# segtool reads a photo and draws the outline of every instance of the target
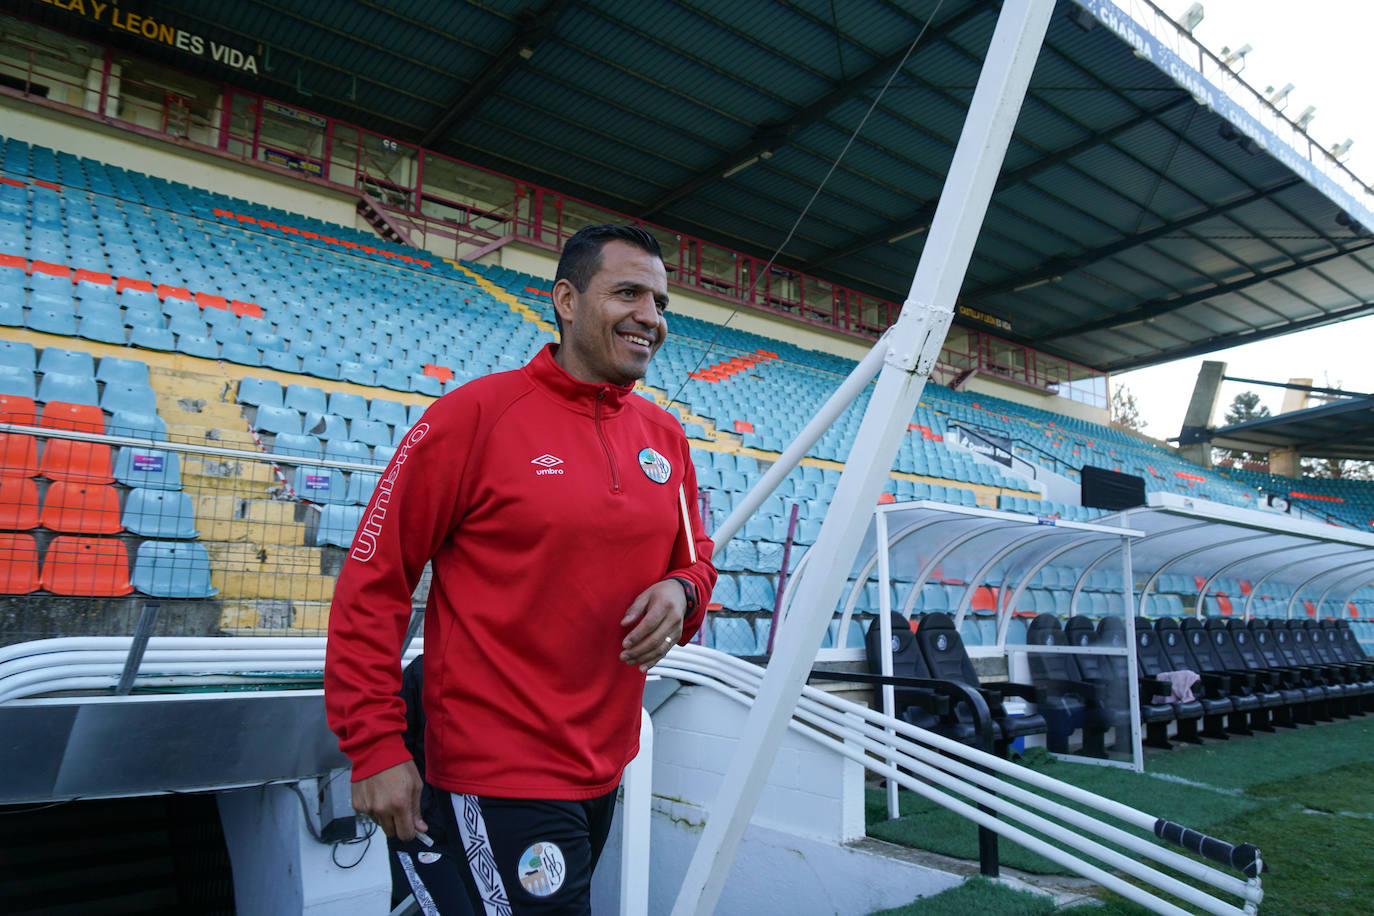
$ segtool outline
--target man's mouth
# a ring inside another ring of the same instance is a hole
[[[640,335],[622,332],[617,332],[621,338],[634,345],[649,349],[652,347],[652,341],[648,338]]]

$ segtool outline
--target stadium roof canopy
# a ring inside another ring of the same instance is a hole
[[[1261,452],[1282,448],[1292,448],[1307,457],[1374,461],[1374,396],[1362,396],[1338,401],[1320,406],[1254,420],[1206,431],[1203,435],[1215,447]]]
[[[987,0],[791,0],[780,2],[617,0],[235,0],[143,0],[139,12],[147,19],[256,55],[256,74],[152,39],[61,3],[15,0],[6,6],[36,20],[459,158],[760,256],[777,247],[890,76],[896,76],[781,256],[779,264],[899,301],[906,293],[1000,6]],[[1234,69],[1202,49],[1145,0],[1129,3],[1138,24],[1105,0],[1060,0],[963,289],[960,321],[1108,372],[1141,366],[1374,312],[1374,258],[1369,191],[1274,107],[1235,78]]]

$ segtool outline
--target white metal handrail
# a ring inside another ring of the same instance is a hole
[[[1005,781],[976,768],[989,770],[1092,808],[1131,827],[1156,832],[1161,819],[882,714],[812,687],[805,687],[789,728],[877,773],[1158,913],[1181,914],[1187,911],[1085,860],[1084,855],[1108,864],[1131,877],[1218,916],[1255,913],[1263,893],[1259,877],[1244,880]],[[654,672],[714,690],[745,706],[751,705],[764,673],[761,668],[715,651],[690,645],[675,648]],[[1240,908],[1102,845],[1082,833],[1089,833],[1243,900]],[[1050,835],[1081,855],[1059,848],[975,807],[975,803]],[[1032,806],[1065,822],[1056,824],[1016,804]],[[931,782],[971,800],[972,805],[934,787]]]

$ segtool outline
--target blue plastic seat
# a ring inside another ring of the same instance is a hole
[[[38,358],[37,371],[44,373],[57,373],[95,378],[95,366],[94,357],[89,352],[53,347],[46,347]]]
[[[33,399],[36,392],[35,374],[30,370],[7,366],[0,366],[0,395],[18,396]]]
[[[304,432],[317,436],[323,440],[327,440],[347,438],[347,423],[343,418],[331,413],[322,414],[311,412],[307,412],[304,417],[302,428]]]
[[[107,413],[122,411],[139,414],[157,414],[157,398],[152,388],[146,383],[107,382],[100,399],[100,407]]]
[[[211,585],[209,553],[203,544],[193,541],[148,540],[138,546],[132,578],[133,587],[143,594],[158,597],[191,598],[208,598],[217,594],[218,590]]]
[[[373,493],[380,479],[380,474],[354,471],[349,476],[346,502],[365,506],[371,499]]]
[[[131,331],[129,341],[130,345],[147,349],[166,351],[172,351],[176,349],[176,336],[171,330],[150,325],[135,325]]]
[[[396,451],[395,447],[388,445],[378,445],[373,448],[373,465],[384,466],[389,464]]]
[[[283,401],[282,386],[276,381],[254,377],[244,377],[239,383],[237,397],[239,403],[257,406],[280,407],[284,406]]]
[[[264,349],[262,356],[262,367],[276,369],[280,371],[295,373],[300,371],[299,358],[295,355],[287,352]]]
[[[321,448],[320,441],[316,436],[287,433],[283,432],[276,435],[271,451],[276,454],[303,457],[313,460],[321,459]]]
[[[180,490],[182,486],[180,475],[178,454],[172,451],[141,446],[122,446],[116,457],[114,472],[115,479],[128,486],[162,490]]]
[[[30,307],[25,323],[28,328],[40,332],[64,336],[76,336],[77,330],[76,316],[70,309],[44,303],[40,303]]]
[[[427,408],[426,405],[418,404],[411,404],[407,410],[407,420],[406,425],[407,427],[415,425],[421,418]]]
[[[156,490],[139,487],[131,490],[128,495],[122,519],[123,526],[130,532],[146,537],[170,539],[184,539],[197,538],[199,534],[195,527],[194,512],[190,497],[184,492],[169,490]]]
[[[262,365],[262,355],[261,351],[247,343],[226,342],[221,345],[220,359],[242,365],[257,367]]]
[[[757,636],[754,628],[748,618],[712,617],[710,623],[711,632],[710,637],[712,647],[719,651],[738,656],[753,655],[757,654]]]
[[[390,446],[393,440],[391,432],[385,423],[375,420],[360,419],[351,422],[349,432],[349,438],[354,441],[373,446]]]
[[[106,356],[101,359],[95,376],[98,381],[106,383],[142,384],[147,385],[149,381],[149,372],[147,364],[141,361]]]
[[[324,457],[326,461],[347,461],[363,463],[371,463],[372,459],[371,449],[365,444],[344,438],[336,438],[328,441],[325,446]]]
[[[31,343],[8,340],[0,340],[0,365],[21,369],[25,369],[32,372],[37,368],[37,355],[35,347]]]
[[[351,502],[348,498],[347,483],[343,473],[335,469],[304,465],[296,468],[293,477],[292,486],[298,498],[317,503],[347,504]]]
[[[328,403],[328,413],[335,414],[347,420],[368,418],[368,404],[366,399],[361,395],[355,393],[335,391],[329,394]]]
[[[348,361],[340,363],[340,378],[344,381],[371,387],[376,385],[375,371],[357,362]]]
[[[48,372],[43,375],[37,390],[36,400],[40,402],[59,401],[76,404],[98,405],[99,400],[97,385],[93,377],[89,376],[70,375],[59,372]]]
[[[110,435],[153,439],[167,441],[167,427],[165,421],[156,414],[137,414],[124,411],[115,411],[106,423],[106,432]]]
[[[287,386],[282,402],[285,407],[294,408],[303,414],[308,413],[322,414],[327,412],[327,395],[321,388],[302,384],[292,383]]]
[[[340,505],[328,504],[323,507],[320,513],[314,542],[315,546],[331,545],[346,548],[351,546],[354,535],[362,521],[366,506],[354,505]]]
[[[301,359],[301,372],[316,377],[332,380],[340,380],[340,363],[325,356],[319,355],[307,355]]]
[[[772,583],[767,576],[743,574],[739,576],[739,602],[736,610],[772,610],[774,603],[774,591]]]
[[[301,416],[297,410],[289,407],[278,407],[267,405],[262,405],[257,408],[257,414],[254,424],[259,433],[277,433],[298,434],[302,433]]]

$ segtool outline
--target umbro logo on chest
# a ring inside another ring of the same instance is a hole
[[[563,464],[563,460],[549,453],[545,453],[531,460],[531,464],[538,466],[538,470],[535,471],[536,476],[555,476],[564,474],[564,469],[558,466]]]

